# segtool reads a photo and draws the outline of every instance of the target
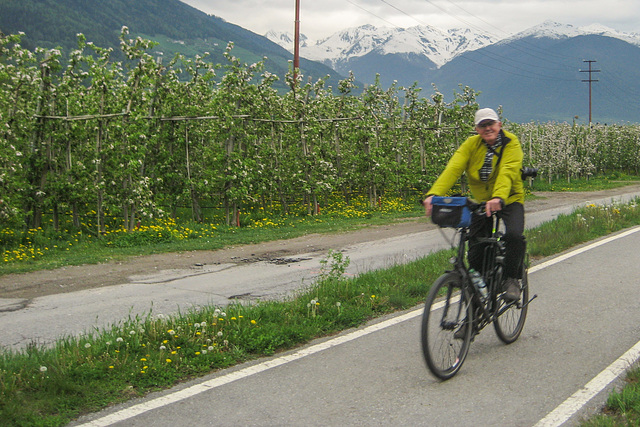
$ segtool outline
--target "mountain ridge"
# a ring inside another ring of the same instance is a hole
[[[327,64],[334,67],[338,67],[352,58],[364,56],[373,51],[383,54],[416,54],[423,55],[436,65],[441,66],[456,55],[467,50],[473,50],[493,43],[495,40],[488,36],[476,33],[469,29],[460,28],[444,31],[432,26],[421,25],[407,28],[397,28],[377,27],[369,24],[356,27],[348,28],[316,42],[312,43],[301,33],[300,55],[306,58]],[[270,31],[265,36],[286,49],[293,51],[293,36],[289,33]]]
[[[308,39],[304,34],[300,34],[300,53],[302,57],[336,67],[354,57],[362,57],[374,50],[382,54],[411,53],[425,56],[439,68],[460,54],[498,43],[509,43],[530,37],[558,39],[568,38],[584,35],[599,35],[619,39],[640,47],[640,33],[631,33],[621,32],[597,23],[579,27],[549,20],[512,35],[501,38],[477,32],[467,28],[456,28],[444,31],[432,26],[422,25],[405,28],[376,27],[370,24],[347,28],[315,42]],[[271,30],[266,33],[265,37],[289,51],[293,52],[294,36],[290,33]],[[401,34],[414,36],[401,42]]]

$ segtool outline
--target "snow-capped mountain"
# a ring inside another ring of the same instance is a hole
[[[294,39],[294,35],[289,32],[277,32],[273,30],[269,30],[265,35],[266,38],[275,43],[283,47],[293,53]],[[308,38],[303,34],[300,34],[300,47],[302,48],[307,46],[307,42]]]
[[[326,39],[311,43],[305,38],[306,42],[302,43],[303,35],[301,41],[300,55],[308,59],[324,63],[335,69],[339,69],[353,58],[362,57],[373,52],[381,55],[392,54],[413,54],[423,56],[433,63],[438,67],[444,64],[460,53],[480,48],[496,41],[492,37],[474,32],[468,29],[453,29],[445,31],[429,26],[418,26],[407,28],[396,28],[376,27],[372,25],[364,25],[359,27],[349,28],[334,34]],[[271,31],[264,36],[274,42],[293,52],[293,38],[288,34]]]
[[[301,33],[300,40],[300,53],[302,57],[323,63],[338,71],[344,71],[346,64],[354,58],[362,57],[373,52],[380,55],[395,54],[408,54],[422,56],[435,64],[438,68],[462,53],[476,50],[495,43],[509,43],[528,37],[558,39],[565,39],[585,35],[598,35],[620,39],[636,46],[640,46],[640,34],[621,32],[599,24],[593,24],[586,26],[576,26],[555,22],[550,20],[514,35],[501,39],[475,32],[469,29],[458,29],[442,30],[429,26],[417,26],[404,29],[398,28],[377,27],[369,25],[345,29],[325,39],[313,42]],[[264,36],[293,53],[294,43],[293,34],[270,31]]]
[[[621,32],[599,24],[593,24],[585,26],[574,26],[570,24],[564,24],[548,20],[538,25],[499,41],[499,43],[508,43],[520,39],[530,37],[536,38],[565,39],[586,35],[597,35],[619,39],[640,47],[640,33],[629,33]]]

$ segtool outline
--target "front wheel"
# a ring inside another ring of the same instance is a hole
[[[521,289],[520,300],[512,302],[505,302],[500,296],[498,299],[497,316],[494,322],[494,326],[496,333],[500,340],[506,344],[510,344],[517,340],[523,329],[526,318],[529,298],[528,277],[527,270],[525,270],[522,279],[519,280]]]
[[[436,280],[432,286],[426,300],[422,322],[421,340],[423,353],[427,365],[432,373],[441,380],[446,380],[454,376],[460,369],[468,352],[472,335],[473,314],[469,295],[462,290],[463,280],[458,274],[451,272],[443,275]]]

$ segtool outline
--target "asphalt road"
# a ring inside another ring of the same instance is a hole
[[[458,375],[447,382],[437,381],[425,367],[419,344],[420,308],[381,319],[365,327],[313,343],[299,350],[220,372],[195,382],[84,418],[85,425],[148,426],[171,426],[183,424],[227,426],[502,426],[567,425],[576,425],[580,418],[600,407],[608,392],[619,380],[608,383],[601,393],[553,416],[553,411],[574,394],[588,395],[587,384],[635,345],[637,353],[622,360],[623,367],[634,362],[640,350],[640,316],[637,278],[640,274],[640,226],[626,232],[533,268],[529,276],[531,289],[539,296],[532,304],[522,337],[510,346],[502,345],[490,326],[476,337],[466,361]]]

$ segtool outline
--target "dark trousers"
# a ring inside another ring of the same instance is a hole
[[[505,258],[505,269],[504,276],[514,278],[522,278],[521,266],[526,247],[525,239],[523,235],[524,229],[524,206],[520,203],[516,202],[505,206],[497,215],[501,218],[504,226]],[[470,228],[468,259],[470,266],[478,271],[483,272],[483,261],[485,249],[488,244],[476,241],[478,237],[488,237],[492,234],[493,218],[484,216],[474,215],[472,221]]]

